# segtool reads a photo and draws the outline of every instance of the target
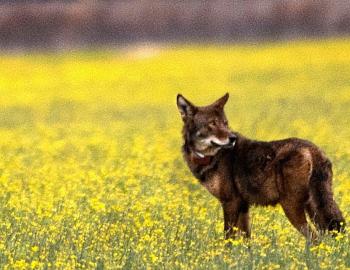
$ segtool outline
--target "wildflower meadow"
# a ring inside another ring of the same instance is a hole
[[[262,140],[271,140],[296,136],[313,141],[323,149],[333,162],[334,173],[333,186],[335,198],[350,225],[350,39],[323,40],[276,43],[225,45],[197,45],[147,46],[124,49],[86,50],[52,53],[0,54],[0,269],[350,269],[350,230],[335,237],[323,235],[320,243],[311,245],[292,227],[280,207],[253,207],[251,214],[252,236],[250,240],[238,238],[231,241],[231,247],[226,247],[223,235],[223,219],[220,203],[204,189],[192,175],[182,159],[182,122],[176,106],[176,94],[181,93],[197,104],[203,106],[228,92],[231,96],[225,108],[231,128],[251,138]]]

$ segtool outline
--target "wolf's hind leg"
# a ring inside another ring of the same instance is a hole
[[[317,209],[315,203],[314,204],[312,197],[308,203],[307,203],[305,208],[308,215],[310,219],[315,226],[318,231],[322,232],[323,226],[323,222],[321,216],[317,213]]]
[[[283,195],[280,203],[287,217],[295,228],[307,238],[316,238],[317,234],[312,229],[307,222],[305,211],[306,206],[310,196],[309,191],[309,183],[312,170],[312,157],[308,149],[304,148],[289,152],[283,160],[281,160],[284,189]]]
[[[317,236],[317,233],[311,228],[307,222],[305,211],[304,203],[298,202],[300,203],[296,203],[291,201],[282,201],[281,205],[287,217],[294,227],[308,239],[312,240],[312,241],[316,240]]]

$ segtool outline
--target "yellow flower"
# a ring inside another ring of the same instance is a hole
[[[30,249],[34,252],[36,252],[40,249],[39,248],[38,246],[34,246]]]

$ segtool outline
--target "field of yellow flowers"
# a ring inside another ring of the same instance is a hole
[[[180,92],[200,106],[212,101],[227,92],[231,95],[226,110],[232,129],[256,139],[268,140],[296,136],[312,140],[323,148],[334,163],[334,187],[335,197],[349,224],[350,200],[350,40],[326,40],[254,45],[177,45],[173,47],[55,53],[33,53],[28,55],[0,54],[0,269],[265,269],[350,269],[350,233],[340,234],[334,238],[325,235],[320,245],[308,245],[287,220],[279,207],[252,208],[252,240],[235,239],[228,249],[223,240],[223,219],[219,202],[199,185],[183,162],[181,152],[181,121],[175,103],[176,94]]]

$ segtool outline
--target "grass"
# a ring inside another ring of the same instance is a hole
[[[74,52],[59,54],[1,55],[0,80],[0,269],[119,269],[321,269],[342,269],[350,267],[349,233],[332,238],[326,235],[320,245],[309,246],[287,220],[279,207],[253,208],[251,214],[253,235],[251,240],[235,239],[230,250],[224,247],[222,213],[218,201],[199,185],[183,162],[181,152],[181,120],[175,104],[175,96],[179,91],[199,106],[208,103],[230,91],[230,99],[225,109],[232,128],[252,138],[267,140],[296,136],[312,140],[326,151],[334,164],[334,194],[349,224],[350,202],[350,126],[350,39],[251,45],[199,46],[191,45],[155,50],[151,55],[121,51]]]

